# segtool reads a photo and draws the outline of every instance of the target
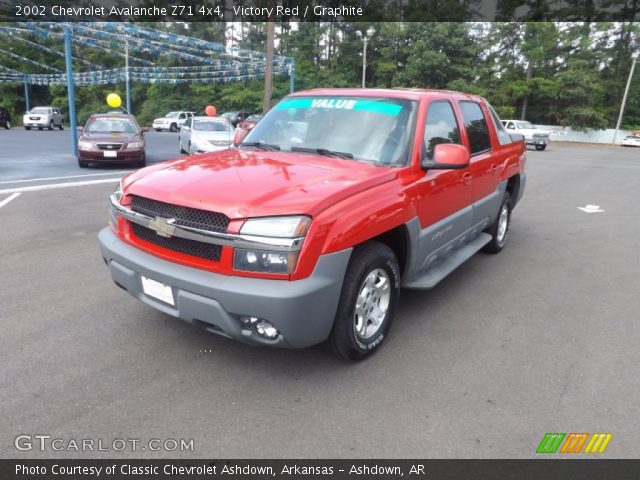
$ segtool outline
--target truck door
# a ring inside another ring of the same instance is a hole
[[[493,144],[489,126],[489,122],[485,113],[478,102],[465,100],[458,102],[466,129],[468,145],[471,156],[469,169],[471,174],[471,199],[473,207],[472,227],[483,223],[487,224],[489,220],[493,215],[494,210],[497,211],[501,198],[497,191],[501,164],[505,161],[501,156],[499,147]]]
[[[418,203],[417,207],[421,230],[418,255],[425,264],[417,269],[423,269],[433,253],[469,229],[472,213],[471,204],[471,179],[468,167],[464,169],[440,170],[428,169],[422,178],[416,182]],[[447,100],[435,100],[430,103],[427,112],[423,140],[421,158],[425,161],[432,159],[435,146],[441,143],[449,143],[462,144],[459,125],[452,104]]]

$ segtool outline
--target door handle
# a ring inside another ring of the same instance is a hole
[[[467,172],[468,173],[463,174],[462,178],[463,184],[467,185],[471,183],[472,179],[472,174]]]
[[[500,169],[500,165],[498,164],[492,164],[491,167],[491,173],[494,174]]]

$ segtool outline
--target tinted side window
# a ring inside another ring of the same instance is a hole
[[[427,116],[423,144],[423,149],[428,159],[432,159],[435,146],[438,144],[447,143],[461,144],[460,140],[459,129],[451,104],[446,101],[437,101],[430,104]]]
[[[509,122],[506,127],[506,128],[511,129],[515,129],[515,127],[513,123],[514,122]]]
[[[480,107],[476,102],[464,101],[459,103],[469,139],[471,155],[489,150],[491,146],[488,128],[486,120]]]

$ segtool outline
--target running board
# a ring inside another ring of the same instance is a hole
[[[492,236],[486,233],[481,233],[477,238],[456,250],[444,259],[428,269],[423,275],[403,286],[404,288],[415,289],[428,289],[432,288],[492,240]]]

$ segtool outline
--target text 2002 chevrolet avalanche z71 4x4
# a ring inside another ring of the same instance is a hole
[[[496,254],[506,243],[512,210],[525,190],[525,144],[520,140],[513,141],[488,103],[481,97],[452,92],[427,90],[325,89],[295,93],[280,101],[234,149],[156,164],[128,175],[112,195],[110,225],[99,233],[102,254],[116,284],[150,306],[222,335],[253,344],[300,348],[326,341],[336,354],[350,360],[362,359],[377,349],[387,336],[397,307],[399,288],[430,289],[481,248]]]

